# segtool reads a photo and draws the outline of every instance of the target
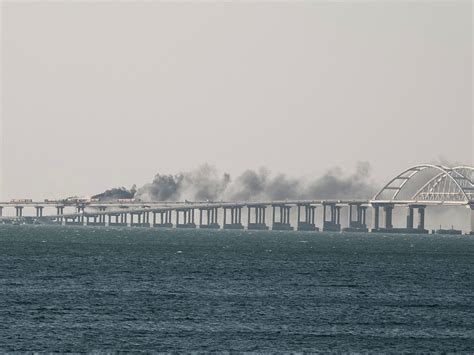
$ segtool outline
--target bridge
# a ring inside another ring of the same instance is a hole
[[[425,210],[427,206],[463,206],[471,210],[471,234],[474,234],[474,167],[462,166],[451,168],[439,165],[422,164],[411,167],[396,175],[371,199],[324,199],[265,201],[212,202],[116,201],[40,201],[20,200],[0,203],[0,223],[19,224],[48,224],[97,226],[144,227],[222,229],[322,231],[376,232],[391,233],[429,233],[425,226]],[[406,225],[395,227],[393,221],[393,212],[395,208],[406,208]],[[6,208],[14,208],[15,216],[3,216],[2,211]],[[43,210],[47,207],[56,209],[56,214],[44,215]],[[347,223],[342,227],[341,216],[343,208],[347,213]],[[316,223],[316,208],[322,209],[322,220]],[[24,209],[30,207],[36,212],[30,216],[24,214]],[[367,211],[370,209],[372,216],[370,229]],[[461,231],[438,231],[457,234]]]

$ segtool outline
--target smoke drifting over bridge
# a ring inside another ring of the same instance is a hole
[[[366,162],[358,162],[356,171],[351,174],[345,174],[339,167],[329,170],[321,176],[315,179],[293,178],[283,174],[273,174],[268,170],[264,168],[257,170],[247,170],[234,179],[228,173],[220,174],[216,168],[206,164],[194,170],[173,175],[157,174],[152,182],[143,186],[136,191],[135,197],[145,201],[170,201],[189,200],[202,201],[207,200],[216,201],[220,200],[237,201],[298,199],[304,198],[308,199],[315,198],[371,198],[377,189],[375,185],[370,178],[370,165]]]

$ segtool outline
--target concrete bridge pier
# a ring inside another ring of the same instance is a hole
[[[86,221],[85,225],[90,226],[105,226],[105,215],[93,214],[87,214],[89,215],[85,215],[85,221]],[[104,216],[104,218],[101,217]]]
[[[385,223],[384,230],[385,231],[389,231],[393,229],[393,213],[394,205],[390,204],[388,204],[383,206],[384,216]]]
[[[373,204],[373,212],[374,224],[372,229],[371,232],[389,232],[393,229],[392,220],[392,214],[394,206],[391,204]],[[381,208],[383,208],[385,225],[382,229],[380,226],[380,216]]]
[[[128,213],[124,212],[120,214],[120,223],[126,225],[124,226],[128,226]]]
[[[273,204],[272,207],[272,230],[282,230],[291,231],[294,229],[291,225],[290,220],[291,206],[290,206],[283,204]],[[276,220],[276,210],[279,209],[279,221]]]
[[[39,218],[43,217],[43,211],[44,207],[42,206],[35,206],[36,212],[36,217]]]
[[[144,213],[143,211],[143,220],[144,226],[149,227],[150,227],[150,213],[149,211],[145,211]]]
[[[265,211],[267,207],[266,205],[262,204],[258,204],[254,205],[248,205],[248,230],[267,230],[269,229],[265,222]],[[254,215],[255,217],[254,222],[251,222],[251,211],[253,208],[255,213]]]
[[[407,209],[406,226],[405,228],[395,228],[393,225],[393,211],[396,204],[390,203],[386,203],[384,204],[374,205],[374,217],[375,223],[374,227],[373,232],[396,233],[428,233],[428,230],[425,229],[425,205],[409,205]],[[379,211],[381,206],[383,208],[384,218],[384,224],[383,228],[380,228],[379,224]],[[415,213],[414,212],[415,208],[418,212],[418,224],[416,228],[414,226]]]
[[[200,228],[207,229],[219,229],[220,227],[217,220],[218,216],[218,208],[216,207],[205,207],[203,208],[199,208],[199,224]],[[204,222],[204,213],[206,218],[205,219],[206,223],[202,223]]]
[[[16,212],[16,217],[22,217],[23,215],[23,208],[25,207],[21,206],[15,206]]]
[[[309,204],[298,204],[297,207],[297,230],[300,231],[319,231],[319,228],[315,226],[315,214],[316,206],[313,206]],[[301,219],[301,207],[304,207],[304,220]]]
[[[407,230],[413,230],[414,226],[414,208],[411,204],[407,209],[407,222],[406,226]]]
[[[373,204],[372,206],[373,210],[372,215],[373,213],[373,227],[371,230],[371,232],[377,232],[380,228],[380,206],[378,205]]]
[[[244,229],[244,227],[241,220],[242,214],[242,206],[240,205],[236,205],[232,206],[224,206],[223,209],[223,229],[234,229],[239,230]],[[228,223],[228,219],[227,218],[229,214],[230,216],[230,223]]]
[[[196,226],[194,222],[194,208],[179,208],[181,209],[176,209],[176,228],[196,228]],[[184,219],[183,223],[180,223],[180,213],[184,214],[183,215],[183,219]]]
[[[348,208],[348,228],[344,228],[343,231],[350,232],[368,232],[366,221],[366,217],[367,207],[362,205],[361,203],[349,203]]]
[[[418,224],[417,229],[420,231],[425,231],[425,210],[426,206],[417,206],[418,210]]]
[[[337,232],[341,231],[340,218],[341,206],[337,206],[336,203],[323,203],[323,231],[330,231]],[[327,210],[329,207],[330,216],[329,214],[330,219],[328,221],[327,218]]]
[[[16,217],[22,217],[23,215],[23,206],[15,206],[16,213]]]
[[[171,210],[160,210],[158,211],[153,211],[153,221],[152,226],[155,227],[168,228],[172,228],[173,226],[172,222],[171,221]],[[160,215],[159,222],[158,221],[157,215]]]
[[[57,205],[59,206],[56,206],[57,216],[56,221],[57,223],[62,225],[64,222],[64,218],[61,216],[64,214],[64,210],[65,206],[61,205]]]
[[[79,225],[84,225],[85,218],[84,220],[85,206],[83,205],[80,205],[76,206],[76,213],[79,214],[80,214],[77,218],[76,224]]]
[[[426,205],[410,205],[408,208],[407,225],[407,229],[411,228],[410,232],[425,234],[429,233],[429,231],[425,229],[425,213]],[[415,230],[413,224],[414,223],[413,219],[414,215],[413,216],[414,209],[417,209],[418,215],[418,224],[416,228]],[[410,222],[410,226],[409,227],[408,222]]]
[[[471,230],[470,235],[474,235],[474,203],[469,205],[470,211],[470,222]]]
[[[107,207],[103,206],[101,206],[97,208],[100,210],[98,211],[103,212],[98,216],[99,218],[99,223],[106,225],[106,215],[105,213],[107,209]]]
[[[83,225],[83,221],[81,219],[82,216],[77,216],[75,217],[65,217],[64,220],[64,224],[67,225]]]
[[[126,221],[124,221],[124,213],[110,213],[106,216],[108,216],[108,226],[121,227],[126,227],[127,225]]]
[[[84,224],[84,220],[83,215],[79,215],[77,216],[69,217],[65,217],[65,225],[82,225]]]
[[[130,226],[133,227],[150,227],[150,225],[148,221],[149,217],[149,212],[144,212],[141,211],[137,212],[130,212]],[[137,219],[135,221],[135,217],[136,215]]]
[[[156,227],[167,228],[171,228],[173,227],[172,220],[172,210],[159,210],[161,211],[154,212],[154,217],[153,226]],[[160,223],[157,222],[157,218],[156,217],[158,213],[160,216]]]

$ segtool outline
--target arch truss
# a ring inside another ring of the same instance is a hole
[[[461,166],[450,168],[439,165],[424,164],[415,166],[408,169],[397,175],[374,196],[373,201],[384,201],[393,202],[406,199],[401,197],[407,190],[409,183],[414,181],[416,189],[411,188],[414,192],[410,192],[408,199],[412,201],[441,203],[450,202],[464,204],[470,204],[474,203],[474,167],[465,166]],[[432,174],[422,174],[422,172],[429,172]]]

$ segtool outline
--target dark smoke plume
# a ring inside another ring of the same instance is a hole
[[[124,187],[110,189],[100,194],[98,194],[91,197],[94,199],[98,199],[102,201],[109,201],[121,199],[130,199],[134,198],[136,191],[136,187],[135,185],[129,190]]]
[[[176,175],[165,175],[157,174],[152,182],[138,189],[136,197],[144,201],[177,201],[186,199],[202,201],[209,200],[217,200],[222,196],[230,181],[230,174],[225,174],[219,176],[216,169],[208,165],[204,165],[193,171],[180,173]]]
[[[305,199],[345,198],[371,198],[376,191],[375,185],[370,179],[370,165],[365,162],[359,162],[355,173],[345,176],[339,168],[329,170],[322,176],[314,180],[308,180],[301,178],[291,178],[283,174],[272,175],[269,171],[263,168],[257,171],[248,169],[234,180],[227,174],[220,175],[214,167],[208,165],[204,165],[195,170],[174,175],[167,175],[157,174],[152,182],[138,189],[134,196],[144,201],[181,201],[185,200],[198,201],[208,200],[213,201],[245,201],[268,200]]]
[[[368,162],[358,162],[355,173],[345,178],[340,168],[333,169],[327,172],[321,177],[310,184],[307,189],[306,194],[312,198],[338,198],[371,198],[375,194],[377,190],[374,185],[369,179],[370,175],[370,166]]]

